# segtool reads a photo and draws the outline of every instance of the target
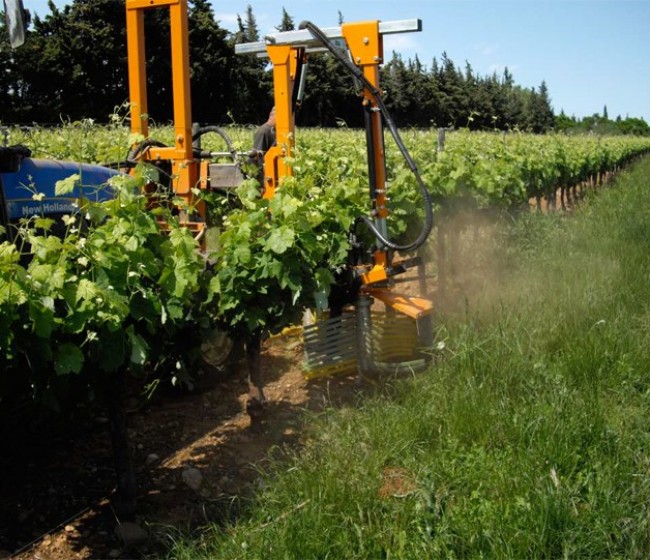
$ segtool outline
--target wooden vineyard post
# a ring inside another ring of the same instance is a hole
[[[440,127],[437,131],[437,151],[439,152],[443,152],[445,148],[445,134],[446,136],[445,128]]]
[[[436,308],[443,308],[447,294],[447,286],[448,282],[446,241],[447,233],[445,225],[445,217],[439,213],[437,224],[436,257],[437,273]]]
[[[441,209],[437,222],[436,258],[437,278],[437,282],[438,288],[436,292],[436,307],[440,309],[443,306],[446,299],[447,285],[448,280],[447,276],[446,247],[446,229],[444,225],[444,214]],[[437,131],[437,152],[440,153],[444,151],[445,147],[445,128],[439,127]]]

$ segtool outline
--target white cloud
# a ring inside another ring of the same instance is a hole
[[[215,13],[215,19],[219,22],[221,27],[228,29],[235,30],[237,23],[237,13]],[[242,14],[239,15],[242,16]]]
[[[384,36],[384,55],[386,59],[390,58],[393,51],[403,55],[413,55],[417,53],[420,48],[419,43],[411,36],[404,34],[392,34]]]

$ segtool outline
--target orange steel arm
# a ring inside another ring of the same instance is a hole
[[[341,26],[342,34],[346,41],[354,63],[361,68],[364,76],[375,89],[379,91],[379,68],[383,60],[383,38],[379,31],[379,20],[346,24]],[[374,171],[372,179],[375,183],[370,186],[375,220],[385,221],[389,214],[387,206],[386,187],[387,177],[385,159],[385,152],[382,120],[377,101],[368,88],[364,86],[363,93],[363,106],[369,111],[370,125],[371,129],[368,150],[372,159],[370,163]],[[381,249],[374,252],[374,266],[371,272],[362,276],[363,284],[383,281],[387,279],[385,270],[389,263],[389,255],[386,250]]]

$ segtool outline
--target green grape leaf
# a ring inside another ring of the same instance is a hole
[[[234,256],[237,261],[242,264],[246,264],[250,262],[251,258],[251,251],[249,246],[241,244],[235,248],[234,252]]]
[[[99,293],[98,289],[95,283],[85,278],[81,278],[78,283],[76,295],[76,303],[83,299],[84,300],[90,300],[98,295]]]
[[[282,254],[286,252],[288,248],[293,246],[295,238],[295,234],[294,230],[287,226],[283,225],[273,231],[265,243],[265,248],[277,254]]]
[[[37,228],[43,229],[45,231],[49,231],[54,223],[55,223],[53,219],[49,218],[45,218],[39,217],[40,218],[36,218],[34,222],[34,226]]]
[[[84,356],[82,350],[75,344],[66,342],[59,345],[55,352],[54,363],[55,372],[59,375],[64,375],[72,373],[80,373],[84,362]]]
[[[77,185],[79,184],[80,178],[80,174],[74,174],[64,179],[59,180],[55,183],[55,195],[60,196],[72,193]]]
[[[30,303],[29,312],[30,318],[32,321],[35,334],[40,337],[46,339],[50,337],[55,325],[54,306],[54,301],[51,297],[48,296],[41,298],[40,303]]]
[[[131,354],[130,359],[131,363],[138,365],[143,365],[147,360],[149,347],[145,339],[137,333],[135,331],[133,326],[131,324],[126,331],[127,335],[131,344]]]

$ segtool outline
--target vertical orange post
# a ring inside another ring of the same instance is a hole
[[[361,68],[365,77],[375,88],[379,89],[379,66],[383,61],[383,41],[380,33],[378,21],[342,24],[342,34],[345,38],[355,64]],[[374,110],[377,106],[375,99],[365,87],[363,93],[363,103],[371,108],[371,115],[374,144],[373,148],[376,179],[374,187],[376,192],[375,209],[378,218],[384,218],[388,216],[388,211],[386,207],[386,175],[382,120],[380,112]]]
[[[173,99],[174,106],[175,152],[172,170],[176,183],[173,190],[189,203],[191,199],[191,189],[198,186],[199,171],[198,166],[193,160],[191,110],[189,41],[187,0],[181,0],[170,5],[170,21]]]
[[[374,21],[342,24],[342,34],[346,41],[354,63],[361,68],[364,76],[373,87],[379,90],[379,67],[383,60],[383,39],[379,31],[379,21]],[[385,163],[385,149],[383,139],[383,128],[380,111],[376,110],[378,105],[374,97],[367,87],[363,89],[363,103],[370,111],[373,144],[372,148],[374,173],[374,185],[371,185],[373,196],[373,210],[380,229],[385,229],[385,220],[389,214],[386,195],[387,177]],[[388,253],[384,250],[377,250],[374,255],[375,266],[380,272],[381,280],[385,275],[385,268],[388,264]]]
[[[264,159],[264,185],[263,198],[269,198],[273,197],[282,177],[293,176],[293,168],[286,163],[285,158],[292,157],[295,143],[295,116],[293,112],[292,101],[295,73],[297,62],[297,51],[289,46],[281,45],[267,45],[267,51],[273,67],[275,109],[276,115],[276,145],[270,148]]]
[[[148,137],[146,72],[145,57],[144,13],[140,10],[132,8],[133,1],[127,0],[126,7],[127,50],[128,64],[128,72],[130,95],[130,107],[131,129],[133,133]]]

